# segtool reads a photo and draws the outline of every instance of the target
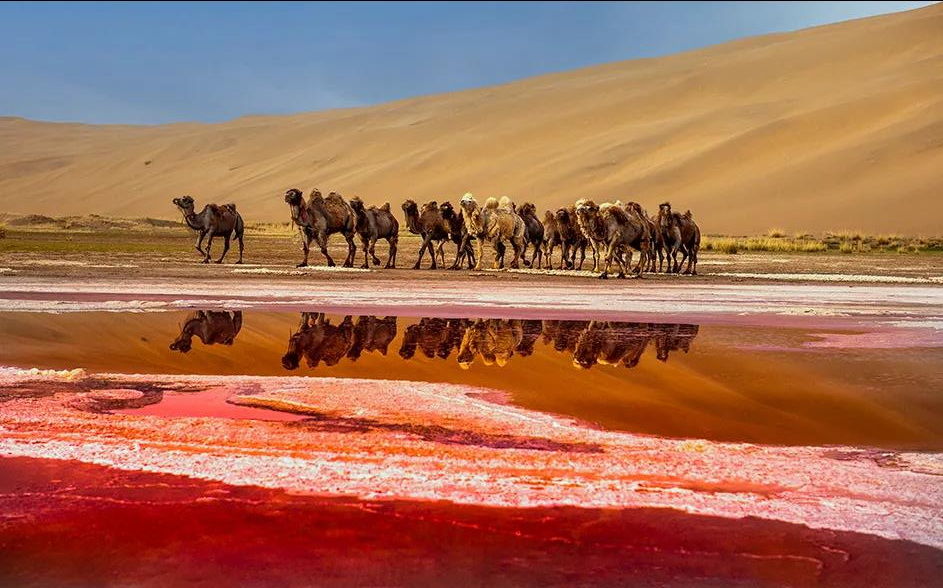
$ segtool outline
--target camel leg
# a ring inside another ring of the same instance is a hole
[[[686,269],[685,268],[685,273],[691,275],[697,275],[696,268],[698,249],[696,248],[692,248],[689,254],[688,261],[688,265]]]
[[[464,260],[467,254],[466,249],[468,242],[468,237],[464,236],[460,241],[457,246],[456,255],[455,261],[449,269],[454,270],[460,269],[462,261]]]
[[[483,260],[483,251],[484,239],[479,237],[477,240],[477,260],[474,269],[477,271],[481,269],[481,265]]]
[[[496,239],[493,244],[494,252],[494,259],[492,269],[503,269],[504,265],[504,259],[505,247],[503,243],[500,239]]]
[[[243,254],[244,246],[243,233],[238,233],[237,236],[239,248],[239,258],[236,264],[243,264]]]
[[[582,272],[582,268],[586,255],[586,247],[584,244],[584,246],[580,248],[580,252],[581,256],[579,265],[577,269]],[[574,266],[575,264],[575,251],[574,253]]]
[[[564,242],[561,246],[561,260],[560,269],[563,270],[572,268],[569,257],[569,251],[570,247],[568,243]]]
[[[441,264],[444,267],[446,265],[444,251],[445,240],[439,241],[438,252]]]
[[[591,251],[593,262],[593,272],[599,271],[599,262],[598,249],[596,244],[592,241],[589,242],[589,247]]]
[[[296,266],[298,267],[305,267],[308,265],[309,253],[310,249],[311,237],[306,232],[302,230],[301,232],[301,238],[302,248],[304,256],[303,261]]]
[[[202,247],[202,243],[206,235],[206,231],[201,231],[198,236],[197,242],[195,247],[200,254],[205,257],[205,253]]]
[[[468,261],[468,269],[472,269],[476,264],[476,257],[475,250],[471,243],[470,237],[467,244],[466,253],[466,257]]]
[[[534,251],[530,260],[529,267],[533,268],[535,267],[539,268],[542,267],[543,255],[543,250],[541,245],[535,243]],[[536,261],[536,267],[535,264],[535,259]]]
[[[442,248],[443,244],[440,240],[438,244],[438,250],[430,240],[429,251],[431,256],[432,262],[430,269],[434,270],[438,269],[437,260],[437,250],[439,254],[443,253],[442,252]]]
[[[418,255],[418,258],[412,269],[421,269],[421,261],[426,249],[430,245],[430,240],[428,236],[424,236]]]
[[[547,245],[547,249],[544,253],[544,269],[552,269],[552,255],[554,247],[551,243],[551,245]]]
[[[526,253],[529,243],[525,241],[522,248],[521,253],[521,261],[526,268],[531,266],[530,262],[526,258]],[[536,250],[536,245],[535,248]]]
[[[224,235],[224,248],[219,258],[215,263],[217,264],[221,264],[230,247],[230,239],[231,239],[230,235]]]
[[[369,269],[369,239],[366,237],[361,237],[362,244],[364,253],[364,260],[363,265],[360,267],[364,269]]]
[[[202,263],[210,263],[211,257],[211,247],[213,239],[213,233],[211,230],[208,235],[207,245],[206,246],[204,259],[203,259]]]
[[[398,241],[398,237],[391,237],[387,239],[389,245],[389,249],[388,260],[385,268],[390,269],[395,269],[396,265],[396,257]]]
[[[354,240],[354,232],[343,233],[348,246],[348,255],[344,263],[344,267],[353,267],[356,254],[356,246]]]
[[[373,260],[374,265],[380,265],[381,261],[376,255],[375,250],[376,243],[378,239],[377,237],[371,237],[370,242],[370,254]]]
[[[511,243],[513,249],[514,255],[513,259],[510,266],[513,269],[518,269],[523,256],[522,252],[523,248],[517,241],[512,240]]]
[[[322,232],[317,235],[317,242],[319,246],[321,252],[325,257],[327,261],[327,265],[330,267],[335,267],[336,263],[330,255],[327,248],[328,236]]]

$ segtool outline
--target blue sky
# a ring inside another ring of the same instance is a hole
[[[613,61],[668,54],[751,35],[783,31],[927,5],[932,2],[803,2],[453,3],[18,3],[0,3],[0,115],[59,121],[152,124],[180,121],[219,121],[249,114],[277,114],[372,104],[412,96],[502,83],[525,77]]]

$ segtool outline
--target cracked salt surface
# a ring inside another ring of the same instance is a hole
[[[850,282],[881,283],[930,284],[943,284],[943,276],[934,276],[923,278],[881,275],[847,274],[781,273],[720,272],[713,275],[728,277],[755,278],[788,281]]]

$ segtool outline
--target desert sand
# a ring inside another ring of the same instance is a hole
[[[535,201],[541,209],[584,197],[634,199],[650,208],[667,199],[680,209],[692,208],[706,233],[759,233],[773,226],[792,231],[848,228],[874,232],[939,233],[943,160],[943,4],[921,9],[787,33],[755,37],[667,57],[620,62],[518,81],[505,85],[411,99],[373,106],[284,116],[249,116],[218,124],[185,123],[157,126],[62,124],[0,118],[0,211],[59,215],[87,213],[176,218],[169,198],[188,192],[202,201],[235,201],[248,220],[288,220],[282,194],[286,188],[334,190],[372,202],[456,198],[465,191]]]

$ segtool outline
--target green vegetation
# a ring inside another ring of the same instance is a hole
[[[793,237],[788,237],[785,231],[771,228],[766,237],[743,237],[707,236],[702,239],[702,250],[733,254],[746,251],[751,252],[810,253],[836,251],[844,254],[865,253],[915,253],[943,251],[943,238],[908,237],[895,234],[868,235],[858,231],[829,231],[819,238],[805,231],[796,232]]]

